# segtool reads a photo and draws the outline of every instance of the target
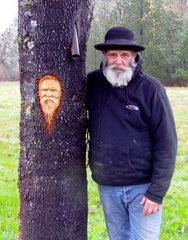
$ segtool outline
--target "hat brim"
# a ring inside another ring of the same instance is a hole
[[[142,46],[137,44],[114,44],[100,43],[102,44],[98,44],[94,45],[95,49],[103,51],[101,50],[131,50],[137,52],[143,51],[146,48]]]

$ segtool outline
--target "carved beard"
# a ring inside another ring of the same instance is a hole
[[[54,118],[55,120],[55,114],[56,110],[53,102],[46,102],[41,106],[43,106],[42,108],[44,115],[45,128],[47,132],[48,133],[52,131],[52,125],[55,125]]]
[[[106,78],[111,84],[112,86],[117,87],[123,87],[128,85],[128,84],[131,80],[134,73],[134,72],[136,65],[134,58],[132,59],[129,67],[127,67],[119,65],[110,65],[110,67],[107,63],[107,61],[106,56],[103,60],[103,73]]]

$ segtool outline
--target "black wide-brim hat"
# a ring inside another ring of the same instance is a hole
[[[100,44],[96,44],[94,47],[98,50],[110,50],[108,49],[115,50],[117,49],[122,50],[131,50],[137,52],[142,51],[146,48],[136,43],[135,42],[134,37],[134,33],[128,28],[120,26],[121,27],[114,27],[110,29],[109,30],[105,36],[105,42]]]

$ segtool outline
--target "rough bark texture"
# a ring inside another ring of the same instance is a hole
[[[86,121],[85,98],[86,93],[85,84],[85,69],[86,47],[91,17],[91,10],[88,1],[84,0],[19,0],[19,44],[20,66],[21,102],[20,144],[19,181],[20,205],[19,220],[19,240],[83,240],[87,239],[87,186],[85,162],[85,137]],[[64,93],[55,121],[55,125],[49,134],[46,133],[37,101],[36,84],[38,77],[50,73],[58,76],[61,82]],[[70,52],[74,21],[77,21],[80,51],[80,58],[72,59]]]

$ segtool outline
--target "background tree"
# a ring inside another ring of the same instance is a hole
[[[111,27],[118,25],[126,26],[132,29],[135,33],[135,37],[138,42],[146,47],[146,51],[143,52],[144,62],[143,68],[147,73],[152,74],[165,84],[172,85],[178,84],[183,85],[187,84],[186,70],[182,66],[179,60],[179,49],[182,48],[182,43],[180,39],[184,39],[186,45],[188,45],[186,37],[186,32],[188,28],[186,21],[188,10],[188,0],[111,0],[97,0],[92,23],[91,32],[88,45],[87,64],[87,71],[97,68],[101,60],[101,53],[94,50],[93,45],[103,41],[106,31]],[[10,58],[15,58],[17,55],[17,51],[15,51],[9,54]],[[0,41],[1,42],[0,52],[4,43],[5,44],[4,40]],[[6,74],[10,74],[11,71],[8,69]],[[159,56],[163,57],[161,62]],[[11,40],[12,46],[14,41]],[[24,4],[28,4],[26,0]],[[152,56],[148,56],[151,52]],[[155,56],[155,52],[151,51],[157,51]],[[152,65],[151,62],[151,57],[152,59]]]
[[[19,179],[20,209],[19,216],[20,220],[19,229],[19,239],[22,240],[51,240],[83,240],[87,239],[87,187],[85,161],[85,141],[86,119],[85,98],[86,94],[85,83],[85,75],[86,44],[89,34],[90,23],[93,9],[93,1],[81,0],[62,1],[50,0],[19,0],[19,19],[18,34],[20,65],[21,105],[20,144]],[[59,79],[62,91],[60,106],[53,121],[52,129],[46,130],[38,99],[38,83],[37,79],[46,75]],[[80,53],[80,57],[74,58],[71,55],[71,49],[74,29],[76,31]]]
[[[182,80],[183,81],[188,83],[188,55],[186,54],[188,51],[188,27],[187,29],[188,23],[188,14],[186,15],[185,16],[183,22],[182,27],[177,33],[178,44],[175,47],[175,66],[178,66],[178,68],[175,68],[175,73],[171,76],[178,82],[176,83],[181,85]]]
[[[95,11],[93,17],[92,26],[90,31],[90,35],[88,43],[87,56],[87,70],[88,72],[94,69],[98,68],[99,65],[101,60],[101,56],[102,56],[101,52],[94,49],[94,45],[100,42],[104,42],[104,36],[105,32],[109,29],[110,26],[113,26],[114,18],[109,18],[109,13],[113,10],[114,6],[114,4],[113,0],[107,0],[109,1],[103,0],[97,0],[96,2]]]
[[[18,68],[18,55],[17,36],[17,18],[6,30],[5,32],[0,35],[0,80],[8,80],[10,81],[19,79]]]
[[[97,3],[94,14],[94,19],[92,23],[90,39],[89,38],[88,50],[87,67],[89,71],[99,66],[101,60],[101,56],[100,52],[93,49],[93,45],[100,42],[103,42],[105,33],[106,33],[107,29],[116,25],[121,25],[129,27],[134,31],[136,40],[138,43],[142,44],[146,47],[146,51],[142,52],[144,59],[143,70],[156,77],[165,84],[170,85],[177,85],[177,80],[180,85],[187,85],[186,67],[182,67],[182,63],[180,63],[180,48],[182,52],[187,49],[181,47],[188,45],[186,32],[188,28],[186,21],[188,9],[188,1],[186,0],[179,1],[179,0],[120,0],[98,0]],[[175,74],[177,69],[179,74]],[[182,41],[184,41],[183,45],[182,45]]]

